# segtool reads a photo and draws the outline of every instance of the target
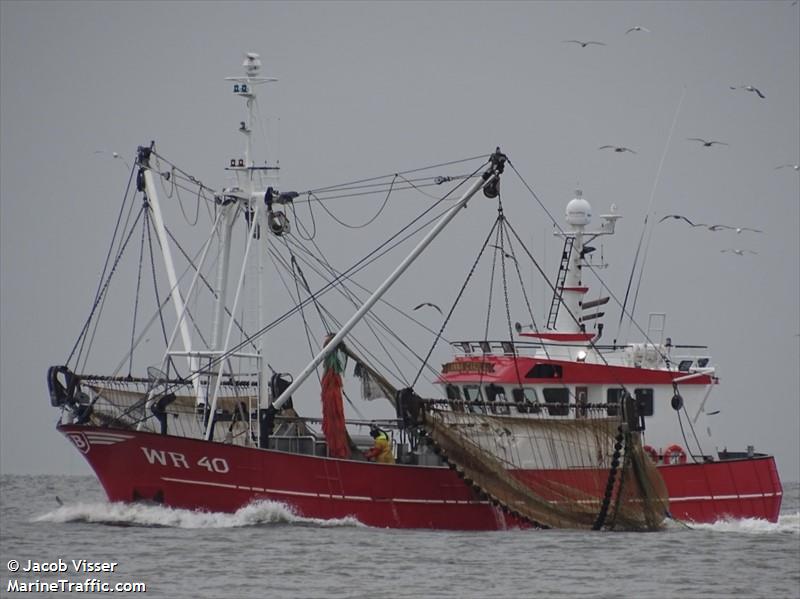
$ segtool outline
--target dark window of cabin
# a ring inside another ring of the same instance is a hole
[[[508,405],[498,405],[494,402],[498,402],[501,404],[505,404],[507,401],[504,388],[501,386],[493,383],[486,386],[486,392],[487,400],[490,404],[491,413],[502,414],[509,414],[510,410]]]
[[[620,413],[620,405],[625,394],[625,390],[621,388],[611,388],[607,390],[607,412],[608,416],[618,416]]]
[[[445,388],[447,398],[452,401],[451,405],[452,411],[463,412],[464,410],[464,406],[461,400],[461,393],[459,387],[455,385],[447,384]]]
[[[564,416],[569,414],[569,410],[568,406],[569,400],[569,389],[562,387],[560,388],[544,388],[543,393],[546,407],[550,415],[559,416]]]
[[[517,408],[520,413],[539,413],[541,409],[537,400],[535,390],[528,388],[514,388],[512,394],[514,401],[517,405]]]
[[[654,412],[654,393],[652,388],[639,388],[634,391],[637,402],[638,411],[641,416],[652,416]]]
[[[489,342],[485,341],[478,342],[482,352],[486,354],[491,354],[492,352]]]
[[[688,372],[692,366],[693,360],[689,359],[687,360],[681,360],[679,363],[678,370],[682,372]]]
[[[698,367],[703,368],[707,367],[708,364],[710,360],[711,359],[706,357],[704,358],[698,358],[697,362],[698,366]]]
[[[562,378],[563,374],[562,368],[560,365],[556,365],[545,363],[540,363],[535,365],[525,376],[528,378]]]
[[[502,341],[501,344],[502,349],[504,354],[507,355],[514,355],[515,352],[513,343],[508,341]]]
[[[486,405],[475,405],[476,402],[482,404],[483,400],[483,397],[479,386],[475,385],[466,385],[463,387],[464,397],[467,402],[467,407],[470,412],[477,413],[486,413]]]

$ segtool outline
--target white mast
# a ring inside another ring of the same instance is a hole
[[[149,164],[151,148],[140,147],[137,160],[140,166],[139,174],[142,180],[141,184],[147,196],[148,205],[152,216],[155,230],[161,249],[170,288],[170,294],[177,317],[181,336],[184,347],[187,353],[192,351],[191,337],[187,321],[184,317],[185,305],[178,284],[178,280],[165,227],[157,190]],[[188,361],[190,372],[195,373],[198,369],[198,362],[196,358],[189,356]],[[196,397],[201,399],[201,392],[197,377],[193,375],[192,379]]]
[[[261,177],[256,183],[255,174],[270,168],[255,166],[252,155],[252,132],[255,121],[255,85],[277,80],[273,78],[259,77],[261,62],[257,53],[247,53],[243,62],[244,76],[225,78],[234,83],[233,92],[246,100],[247,114],[246,121],[241,121],[238,129],[245,136],[244,157],[231,159],[229,169],[235,173],[237,185],[225,189],[216,199],[223,213],[223,219],[220,228],[220,253],[217,272],[216,289],[212,336],[212,355],[216,361],[214,375],[208,383],[212,393],[205,434],[205,439],[210,439],[213,428],[215,411],[220,387],[220,380],[226,361],[223,357],[227,351],[235,316],[235,308],[238,304],[244,281],[244,275],[249,252],[261,212],[259,202],[264,200],[264,189],[260,188]],[[234,300],[234,307],[225,330],[225,313],[230,263],[232,228],[241,211],[248,215],[250,225],[248,240]],[[264,402],[266,389],[263,364],[259,364],[259,395],[260,403]],[[261,300],[259,280],[259,320],[263,320],[263,304]],[[260,341],[258,353],[262,361],[264,353],[263,341]]]

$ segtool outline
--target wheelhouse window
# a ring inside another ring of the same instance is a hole
[[[611,388],[607,390],[606,404],[607,402],[607,412],[608,416],[618,416],[620,413],[620,406],[625,393],[625,390],[621,388]]]
[[[654,393],[652,388],[638,388],[634,390],[634,397],[636,398],[638,410],[641,416],[652,416],[654,413]],[[625,390],[621,388],[612,388],[607,390],[607,412],[609,416],[618,416],[621,412],[621,405],[625,395]]]
[[[512,391],[512,395],[517,407],[518,413],[540,413],[541,409],[534,389],[530,388],[514,388]]]
[[[455,385],[449,384],[445,386],[446,397],[452,401],[451,406],[453,411],[460,412],[464,412],[464,406],[461,400],[462,400],[461,393],[459,387]]]
[[[543,378],[550,379],[563,377],[563,371],[561,366],[545,363],[538,363],[526,374],[526,378]]]
[[[637,402],[638,411],[641,416],[652,416],[654,413],[654,393],[652,388],[638,388],[634,391]]]
[[[565,416],[569,414],[569,409],[568,405],[569,401],[569,389],[564,387],[560,387],[558,388],[544,388],[543,393],[545,404],[549,414],[555,416]]]
[[[502,386],[493,383],[486,386],[485,390],[491,412],[497,414],[510,414],[510,409],[508,405],[497,405],[498,403],[502,404],[506,404],[507,400],[505,390]]]
[[[470,412],[477,413],[486,413],[486,405],[475,405],[475,403],[483,403],[483,397],[481,392],[481,388],[477,385],[466,385],[463,387],[464,397],[467,403],[467,407]]]

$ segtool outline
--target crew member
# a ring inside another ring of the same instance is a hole
[[[396,462],[392,452],[391,443],[387,434],[373,423],[370,428],[370,435],[374,440],[374,446],[363,454],[368,460],[380,463],[392,464]]]

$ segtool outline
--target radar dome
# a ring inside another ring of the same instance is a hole
[[[587,200],[583,199],[580,191],[578,191],[575,198],[568,203],[566,209],[566,220],[568,224],[575,226],[585,226],[589,224],[591,220],[591,206]]]

